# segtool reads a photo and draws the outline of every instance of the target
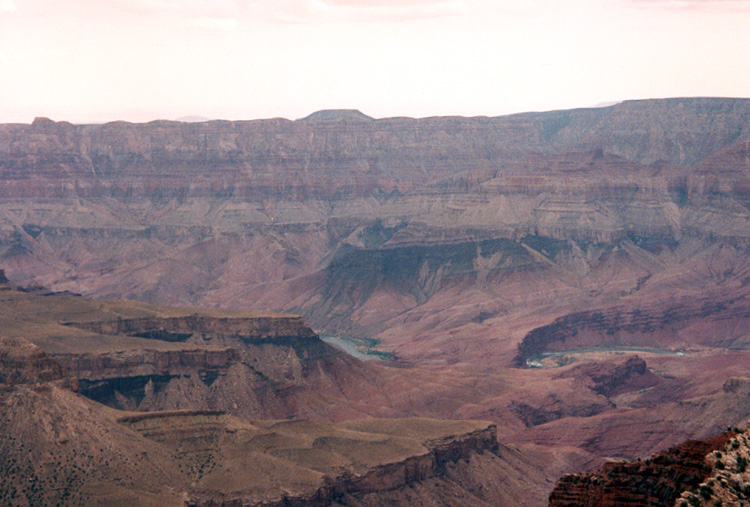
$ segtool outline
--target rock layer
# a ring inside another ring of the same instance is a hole
[[[711,439],[700,441],[690,441],[657,454],[644,462],[618,463],[608,463],[599,471],[578,475],[566,475],[561,478],[550,496],[549,507],[596,506],[605,505],[615,507],[625,506],[644,507],[654,507],[672,505],[684,490],[695,488],[710,474],[711,468],[705,463],[708,453],[722,448],[734,434],[730,432]]]
[[[720,334],[704,336],[697,340],[685,340],[681,331],[697,323],[707,327],[714,326],[719,329],[721,321],[744,321],[750,318],[750,313],[745,296],[735,297],[725,292],[724,294],[702,294],[700,299],[687,298],[670,304],[655,302],[651,306],[633,309],[626,307],[612,307],[601,310],[591,310],[569,314],[556,319],[553,323],[531,330],[518,345],[517,365],[523,366],[530,357],[544,353],[593,347],[642,346],[657,349],[674,349],[685,348],[691,345],[704,345],[742,349],[747,348],[746,338],[731,340]]]
[[[495,420],[506,440],[562,457],[550,474],[575,466],[590,467],[609,455],[630,458],[646,455],[686,438],[706,436],[746,416],[740,393],[720,393],[728,376],[747,376],[749,334],[746,298],[750,289],[749,101],[741,99],[672,99],[627,102],[610,107],[486,118],[373,119],[351,111],[324,112],[295,122],[280,119],[246,122],[111,124],[80,126],[40,119],[29,125],[0,125],[0,265],[15,282],[106,299],[130,298],[154,303],[221,308],[257,308],[301,314],[314,328],[358,340],[398,358],[394,367],[359,362],[310,338],[257,343],[234,331],[189,333],[169,319],[211,312],[150,311],[138,306],[101,304],[106,315],[93,316],[95,302],[15,330],[13,337],[45,331],[33,343],[83,376],[82,389],[114,406],[135,409],[221,409],[245,417],[306,415],[341,420],[364,414],[451,416]],[[645,366],[607,355],[571,354],[572,364],[536,370],[510,368],[539,352],[615,346],[679,350],[684,356],[639,352]],[[68,298],[50,295],[48,304],[61,310]],[[110,328],[85,327],[98,319]],[[678,415],[663,419],[665,405]],[[157,326],[138,320],[159,317]]]
[[[222,312],[148,306],[136,303],[98,303],[81,297],[62,294],[40,295],[7,285],[0,295],[2,306],[0,317],[6,337],[0,337],[0,380],[7,385],[72,378],[82,394],[112,407],[142,410],[189,408],[198,409],[222,409],[246,417],[286,417],[306,412],[319,403],[341,403],[342,414],[346,414],[348,392],[370,371],[367,365],[327,345],[297,316],[264,312]],[[358,381],[347,383],[342,379],[357,374]]]

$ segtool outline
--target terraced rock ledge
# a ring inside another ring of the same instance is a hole
[[[337,501],[395,490],[411,484],[442,476],[448,465],[471,458],[472,454],[497,451],[496,428],[493,423],[472,421],[442,421],[418,418],[398,419],[365,419],[335,425],[305,421],[243,421],[220,413],[188,411],[141,414],[123,417],[119,421],[144,436],[174,451],[183,469],[192,471],[195,485],[186,506],[322,506]]]

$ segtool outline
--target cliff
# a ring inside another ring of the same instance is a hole
[[[285,176],[333,169],[335,174],[375,174],[406,180],[425,180],[427,171],[434,177],[469,169],[478,169],[517,153],[559,153],[592,146],[641,164],[662,161],[680,164],[696,164],[745,136],[750,108],[748,99],[685,98],[645,101],[627,101],[610,107],[526,114],[489,118],[437,117],[420,119],[394,118],[375,120],[356,112],[321,112],[295,122],[281,119],[233,122],[215,121],[196,123],[157,121],[146,124],[112,123],[84,127],[38,117],[31,125],[4,125],[1,132],[0,164],[6,180],[29,179],[28,171],[51,178],[152,176],[158,171],[174,166],[173,179],[206,173],[205,167],[210,166],[214,174],[223,175],[249,170],[251,175],[270,175],[274,167],[283,167]],[[643,136],[650,130],[658,132],[656,136]]]
[[[31,125],[0,125],[0,266],[15,283],[51,288],[26,294],[27,299],[0,306],[10,337],[28,339],[81,378],[81,391],[112,406],[133,410],[179,409],[222,410],[246,418],[303,416],[318,419],[405,415],[470,418],[497,421],[507,442],[528,446],[551,463],[547,478],[614,456],[628,458],[649,454],[685,439],[705,436],[747,417],[739,394],[715,410],[713,398],[729,376],[747,376],[750,221],[747,99],[679,98],[627,102],[610,107],[483,118],[372,119],[353,111],[327,111],[302,120],[82,125],[39,119]],[[301,315],[310,326],[399,358],[388,366],[359,361],[318,341],[289,317],[273,317],[262,338],[251,329],[272,315],[168,309],[107,301],[126,298],[165,305],[208,308],[258,308]],[[544,360],[544,368],[514,368],[535,355],[570,351]],[[575,348],[637,347],[642,362],[628,361],[628,350],[587,352]],[[97,298],[83,304],[62,292]],[[664,420],[665,406],[678,415]]]
[[[298,316],[256,311],[219,311],[158,307],[129,302],[103,303],[77,296],[21,290],[9,285],[5,291],[0,291],[0,320],[6,336],[0,339],[0,382],[13,385],[71,378],[81,394],[112,407],[133,410],[158,410],[183,408],[224,410],[245,417],[285,417],[307,413],[318,415],[320,403],[338,407],[343,415],[351,404],[347,399],[351,390],[369,389],[367,377],[378,380],[367,365],[326,344]]]
[[[648,101],[631,101],[605,108],[522,114],[503,117],[454,117],[373,119],[355,111],[325,111],[297,121],[284,120],[126,123],[79,125],[39,118],[30,125],[0,125],[0,261],[14,280],[104,298],[128,298],[188,306],[227,306],[241,304],[300,313],[315,327],[369,338],[386,330],[389,320],[419,308],[441,291],[460,284],[510,293],[517,305],[512,279],[526,276],[540,284],[551,278],[607,301],[677,262],[670,253],[684,244],[688,255],[705,258],[718,243],[744,250],[750,237],[746,207],[748,99],[679,98]],[[492,308],[464,316],[466,320],[507,310]],[[700,238],[712,239],[697,250],[690,246]]]
[[[100,334],[137,336],[144,338],[168,341],[184,341],[195,334],[203,335],[205,339],[211,339],[215,337],[228,336],[255,343],[281,341],[285,338],[308,339],[313,342],[317,335],[307,326],[301,318],[293,316],[282,316],[270,317],[262,316],[244,317],[216,317],[197,315],[161,318],[157,317],[149,317],[129,319],[120,319],[109,321],[73,322],[64,324]]]
[[[706,457],[705,464],[711,471],[710,476],[697,487],[689,491],[683,491],[674,506],[678,507],[719,505],[743,505],[750,501],[750,475],[747,470],[747,461],[750,456],[750,449],[747,430],[736,435],[720,450],[716,450]]]
[[[346,424],[341,428],[293,422],[281,423],[259,423],[273,432],[273,445],[265,444],[264,454],[290,460],[298,466],[302,464],[324,474],[317,487],[300,488],[282,493],[275,493],[272,484],[253,484],[252,490],[243,492],[215,491],[208,489],[213,480],[222,474],[222,470],[211,470],[210,474],[196,490],[187,505],[225,506],[242,505],[300,505],[323,506],[336,502],[350,504],[345,498],[358,498],[372,494],[382,494],[444,476],[448,467],[456,462],[470,459],[474,454],[491,453],[498,447],[494,425],[405,419],[407,420],[364,420]],[[305,435],[311,435],[315,438],[299,449],[294,441]],[[329,453],[336,457],[337,465],[334,470],[323,463],[330,460]],[[253,440],[267,441],[266,434],[253,435]],[[395,427],[412,435],[407,436],[394,432]],[[310,460],[314,454],[320,464]],[[447,434],[445,428],[454,427]],[[440,436],[430,433],[437,430]],[[286,440],[293,436],[295,440]]]
[[[244,421],[216,411],[197,410],[139,413],[114,411],[52,383],[17,386],[0,390],[0,450],[4,458],[0,464],[0,501],[5,505],[110,505],[117,503],[140,506],[175,505],[209,506],[356,505],[387,495],[405,500],[414,488],[424,488],[440,501],[432,505],[451,505],[458,494],[474,505],[521,506],[499,487],[478,487],[486,473],[503,474],[507,465],[500,456],[495,426],[490,423],[420,419],[381,420],[369,419],[338,425],[305,421]],[[473,483],[458,487],[457,474],[472,478]],[[521,473],[534,473],[535,468],[524,462]]]
[[[727,449],[734,449],[734,454],[739,455],[737,450],[746,444],[745,436],[734,431],[728,431],[716,437],[704,440],[692,440],[656,454],[647,460],[627,463],[607,463],[600,470],[583,474],[565,475],[560,479],[549,497],[549,507],[606,505],[611,507],[630,506],[636,507],[674,505],[680,507],[690,505],[714,505],[715,499],[730,501],[727,505],[740,505],[739,501],[746,498],[743,480],[734,479],[732,487],[726,485],[730,472],[721,472],[727,467],[722,464],[717,466]],[[731,499],[719,491],[715,493],[711,486],[721,490],[720,483],[728,490],[736,490]],[[736,457],[724,460],[736,467]],[[717,474],[724,477],[708,478]]]
[[[721,294],[702,293],[698,298],[675,298],[670,303],[654,302],[650,305],[636,308],[619,306],[573,313],[557,318],[550,324],[536,328],[527,333],[519,344],[515,361],[518,366],[524,366],[529,358],[545,353],[594,347],[629,347],[637,346],[666,350],[684,348],[690,345],[706,345],[715,347],[744,348],[744,339],[729,340],[721,334],[706,336],[690,342],[685,340],[683,330],[696,323],[720,329],[722,322],[746,321],[750,316],[744,297],[726,291]]]
[[[0,383],[9,386],[21,384],[36,384],[65,379],[65,373],[62,367],[56,362],[51,359],[38,347],[23,339],[17,338],[0,337]]]

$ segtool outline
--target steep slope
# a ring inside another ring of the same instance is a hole
[[[748,235],[746,199],[749,101],[741,99],[672,99],[626,102],[611,107],[485,118],[372,119],[352,111],[323,112],[295,122],[279,119],[244,122],[163,123],[80,126],[39,119],[31,125],[4,125],[0,133],[1,261],[15,280],[107,298],[129,297],[159,303],[225,307],[249,304],[301,313],[317,328],[371,337],[415,321],[399,335],[432,331],[422,317],[450,307],[461,309],[461,320],[448,328],[469,336],[465,323],[553,302],[560,296],[586,305],[602,303],[627,292],[645,289],[648,281],[704,261],[717,248],[733,248],[744,258]],[[378,336],[405,356],[411,352],[385,334]],[[517,279],[540,287],[519,295]],[[698,276],[686,288],[700,291],[707,281]]]
[[[379,505],[386,501],[404,503],[414,496],[431,505],[455,505],[454,498],[461,497],[466,505],[522,505],[518,483],[522,477],[543,477],[542,471],[512,449],[497,444],[495,425],[487,422],[420,419],[366,419],[338,425],[305,421],[250,421],[207,410],[189,410],[162,412],[123,412],[106,407],[75,393],[75,379],[65,378],[63,370],[35,346],[21,338],[0,340],[0,370],[4,373],[0,387],[0,503],[10,506],[41,505],[213,505],[279,506],[284,505]]]
[[[101,303],[76,296],[61,294],[37,294],[19,289],[6,283],[0,291],[0,320],[3,330],[3,344],[25,343],[2,351],[8,371],[0,370],[0,376],[7,384],[64,375],[76,378],[79,391],[90,398],[116,408],[135,410],[202,409],[223,410],[246,417],[286,417],[304,414],[314,415],[327,405],[337,405],[342,418],[357,404],[347,402],[352,392],[364,393],[375,388],[367,378],[377,383],[377,375],[370,366],[324,343],[299,317],[258,311],[224,312],[149,306],[135,302]]]

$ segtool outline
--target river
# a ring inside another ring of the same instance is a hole
[[[337,347],[343,350],[350,355],[359,359],[372,360],[388,360],[388,354],[378,351],[373,350],[369,347],[365,345],[359,345],[353,341],[340,336],[321,333],[319,333],[320,338],[325,342]]]
[[[569,350],[557,352],[551,352],[539,354],[531,357],[526,360],[526,366],[530,368],[546,368],[563,366],[575,361],[572,357],[570,361],[556,361],[557,364],[552,365],[543,363],[545,359],[554,358],[562,358],[566,356],[571,356],[588,353],[605,353],[612,352],[616,353],[633,352],[638,352],[663,355],[672,355],[679,357],[684,355],[685,351],[675,351],[638,347],[604,347],[602,348],[586,348]]]

